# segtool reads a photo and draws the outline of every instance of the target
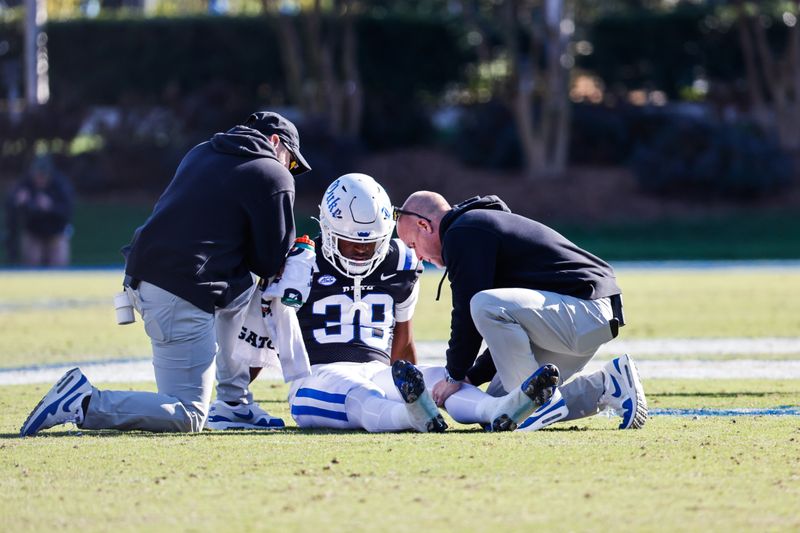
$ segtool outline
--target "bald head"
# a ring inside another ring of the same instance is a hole
[[[438,223],[444,215],[451,207],[445,198],[441,195],[435,192],[429,191],[417,191],[408,197],[402,207],[403,210],[415,212],[428,218]]]
[[[437,193],[429,191],[418,191],[409,196],[401,208],[401,214],[397,224],[397,231],[400,238],[406,245],[415,250],[418,257],[440,267],[444,266],[441,254],[441,245],[439,230],[441,220],[451,207],[444,197]]]

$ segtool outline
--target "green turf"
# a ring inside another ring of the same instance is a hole
[[[619,281],[624,290],[626,315],[629,323],[620,333],[624,339],[708,337],[800,337],[800,270],[697,270],[693,271],[624,270],[619,271]],[[109,358],[147,356],[150,352],[149,343],[140,321],[130,326],[116,326],[111,299],[120,288],[121,271],[82,271],[76,272],[3,272],[0,279],[0,367]],[[449,284],[445,280],[441,301],[434,301],[439,277],[434,273],[426,273],[421,282],[421,293],[414,321],[414,335],[417,340],[446,340],[449,335],[450,301]],[[779,357],[797,358],[797,353]]]
[[[627,325],[620,334],[627,339],[703,337],[795,337],[800,335],[800,269],[667,270],[623,269],[618,272],[618,280],[623,292]],[[443,283],[440,301],[435,301],[436,291],[440,276],[430,272],[423,279],[414,330],[417,339],[439,339],[447,337],[441,333],[449,331],[451,300],[448,280]]]
[[[113,201],[83,200],[76,203],[72,224],[74,232],[71,240],[72,256],[72,266],[95,266],[122,265],[124,260],[120,252],[121,248],[129,243],[135,230],[144,223],[152,211],[155,201]],[[306,214],[297,214],[298,233],[318,232],[318,227]],[[6,264],[6,247],[0,247],[0,264]],[[0,205],[0,224],[5,218]],[[5,229],[0,226],[0,234]]]
[[[800,499],[800,418],[737,416],[710,418],[652,417],[643,431],[616,431],[616,420],[598,416],[527,434],[489,434],[459,425],[441,435],[402,434],[372,435],[361,432],[297,431],[288,417],[284,385],[257,381],[255,398],[272,412],[285,417],[290,428],[275,433],[231,432],[193,435],[102,432],[75,433],[62,425],[35,438],[16,439],[19,425],[47,386],[0,387],[0,513],[5,531],[80,530],[128,530],[409,531],[526,531],[549,530],[590,531],[608,529],[656,531],[797,530],[800,526],[797,503]],[[799,381],[649,381],[644,382],[652,402],[660,407],[761,407],[798,404]],[[152,389],[152,385],[132,384],[125,387]]]
[[[600,223],[591,225],[571,222],[554,225],[557,229],[581,246],[608,260],[650,259],[655,260],[686,259],[800,259],[800,218],[794,210],[761,211],[750,209],[742,209],[723,214],[672,218],[643,222]]]
[[[727,214],[708,216],[663,219],[644,223],[635,222],[593,224],[555,223],[555,227],[581,246],[609,260],[678,259],[800,259],[800,218],[792,211],[734,210]],[[129,242],[134,230],[144,222],[151,211],[154,202],[149,200],[119,201],[82,200],[77,203],[74,216],[73,261],[75,265],[110,265],[123,263],[119,249]],[[300,232],[315,232],[316,228],[309,218],[309,214],[298,213],[296,217]],[[0,264],[5,262],[5,250],[0,249]]]

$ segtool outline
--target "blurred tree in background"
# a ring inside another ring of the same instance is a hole
[[[523,167],[527,179],[562,175],[569,164],[627,164],[639,150],[652,149],[665,132],[680,130],[687,120],[709,125],[708,133],[735,126],[752,142],[777,142],[781,149],[795,157],[800,149],[800,131],[794,125],[800,117],[800,31],[797,27],[798,0],[751,2],[739,0],[408,0],[49,0],[48,46],[52,100],[43,110],[26,110],[24,122],[14,118],[19,113],[21,36],[21,1],[3,0],[0,40],[0,70],[4,107],[0,108],[1,177],[17,172],[19,159],[38,149],[57,150],[96,177],[84,179],[86,190],[105,190],[120,184],[158,188],[181,152],[213,131],[229,126],[257,107],[279,107],[301,123],[305,136],[317,143],[321,154],[347,162],[363,151],[448,140],[464,162],[503,168]],[[767,179],[771,192],[783,179]]]

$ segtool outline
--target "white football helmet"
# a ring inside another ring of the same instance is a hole
[[[386,192],[371,176],[358,173],[350,173],[337,178],[326,190],[320,206],[320,222],[323,256],[340,272],[348,277],[367,276],[373,272],[384,258],[388,251],[391,238],[395,225],[392,214],[392,205]],[[371,258],[360,260],[344,257],[339,248],[340,239],[356,243],[375,243],[374,251]]]

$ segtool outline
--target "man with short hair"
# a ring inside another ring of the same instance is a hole
[[[467,382],[476,385],[492,380],[488,390],[494,394],[517,387],[534,369],[544,364],[556,364],[564,381],[581,371],[601,345],[613,339],[624,324],[621,295],[613,270],[606,262],[580,248],[552,229],[540,223],[515,214],[496,196],[475,197],[452,207],[439,193],[420,191],[411,195],[399,211],[398,236],[421,258],[445,269],[451,283],[453,307],[445,378],[432,388],[433,399],[441,405]],[[559,420],[569,420],[595,414],[601,409],[610,408],[622,415],[621,429],[643,427],[647,417],[646,401],[635,364],[628,355],[623,355],[593,374],[579,376],[560,388],[561,395],[541,408],[521,425],[532,431]],[[483,338],[490,349],[475,362]]]
[[[219,381],[218,396],[227,402],[248,404],[262,416],[270,416],[254,405],[247,378],[241,379],[241,363],[231,358],[232,348],[254,286],[253,274],[271,280],[278,272],[295,237],[293,208],[295,176],[311,169],[299,151],[299,136],[295,125],[277,113],[261,112],[251,115],[245,123],[194,147],[182,160],[175,175],[144,225],[135,232],[132,242],[122,251],[126,257],[125,285],[132,302],[141,315],[153,349],[153,363],[158,392],[112,391],[94,389],[78,368],[66,373],[33,411],[21,428],[21,436],[33,435],[55,425],[74,421],[80,428],[192,432],[202,431],[206,421],[215,375]]]

